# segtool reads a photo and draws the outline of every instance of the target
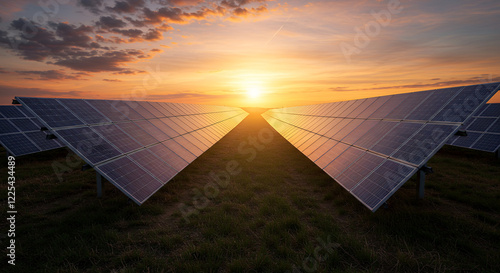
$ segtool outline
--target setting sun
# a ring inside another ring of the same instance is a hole
[[[10,1],[0,9],[0,104],[10,104],[15,96],[110,99],[115,100],[132,98],[136,100],[268,108],[297,106],[365,98],[457,86],[500,81],[500,54],[490,54],[498,51],[500,36],[497,25],[500,21],[499,1],[365,1],[357,6],[346,0],[280,1],[259,0],[211,1],[186,0],[166,1],[109,0],[103,1],[49,1],[52,5],[37,5],[38,1]],[[499,93],[490,102],[500,102]]]
[[[256,98],[260,97],[261,93],[262,93],[260,88],[258,87],[252,86],[247,89],[247,93],[248,97],[253,98],[253,99]]]

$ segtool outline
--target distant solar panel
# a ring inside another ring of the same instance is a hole
[[[462,136],[456,135],[450,138],[447,142],[447,144],[460,147],[489,152],[498,152],[500,148],[500,103],[494,104],[487,104],[480,108],[473,116],[473,117],[461,126],[461,130],[467,131],[467,136]]]
[[[340,102],[269,110],[262,115],[278,132],[372,211],[376,211],[396,191],[434,155],[471,115],[497,92],[500,83],[451,88]]]
[[[22,98],[15,98],[34,116],[38,118],[57,138],[81,157],[99,173],[139,205],[145,201],[178,173],[240,123],[249,114],[238,108],[216,106],[130,101],[90,100],[37,98]]]
[[[46,139],[46,134],[40,130],[42,125],[38,120],[24,110],[22,106],[0,106],[0,144],[6,149],[8,153],[16,156],[20,156],[49,150],[64,147],[59,141]]]

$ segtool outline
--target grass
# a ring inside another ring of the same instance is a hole
[[[500,231],[500,163],[491,154],[445,146],[429,163],[436,173],[427,177],[425,200],[415,200],[415,178],[406,183],[390,200],[389,208],[372,213],[275,132],[272,139],[252,148],[249,137],[257,138],[272,128],[259,116],[259,109],[251,109],[252,115],[183,171],[140,207],[131,202],[113,186],[105,182],[103,198],[96,198],[94,170],[80,171],[80,166],[74,163],[59,181],[52,167],[54,161],[65,165],[69,151],[63,149],[16,158],[16,204],[18,212],[16,226],[16,266],[1,265],[10,272],[449,272],[494,272],[498,270]],[[210,172],[221,175],[233,159],[242,172],[230,176],[226,183],[211,183]],[[8,225],[6,221],[0,221],[0,237],[4,258],[6,254]],[[6,181],[7,163],[5,156],[0,156],[1,180]],[[197,209],[185,219],[179,205]],[[0,185],[0,198],[5,205],[7,193],[6,183]],[[198,193],[206,191],[209,198],[201,199]]]

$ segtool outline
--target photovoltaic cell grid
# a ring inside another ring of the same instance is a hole
[[[37,117],[67,146],[81,157],[99,173],[133,200],[140,205],[183,169],[240,123],[249,114],[241,109],[232,107],[135,101],[87,100],[73,99],[27,98],[15,98]]]
[[[494,104],[487,104],[482,107],[475,113],[471,119],[464,123],[460,130],[464,130],[467,132],[467,136],[453,136],[448,140],[447,144],[460,147],[489,152],[497,152],[500,148],[500,103]]]
[[[375,211],[438,151],[444,144],[472,114],[495,94],[499,87],[499,83],[451,88],[331,103],[269,110],[262,115],[279,133],[372,211]]]
[[[0,144],[11,154],[15,156],[20,156],[45,151],[62,147],[64,146],[59,141],[46,139],[46,133],[40,130],[42,126],[40,122],[34,117],[24,110],[22,106],[0,106]]]

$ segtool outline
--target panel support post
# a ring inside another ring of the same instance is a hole
[[[426,165],[423,166],[423,167],[418,170],[417,181],[417,199],[422,199],[424,198],[425,188],[425,180],[426,174],[428,174],[433,173],[433,172],[432,168],[431,168]]]
[[[426,173],[421,169],[418,171],[417,180],[417,199],[422,199],[424,198],[425,188],[425,177]]]
[[[97,171],[96,173],[97,189],[97,197],[100,198],[102,197],[102,178],[101,173],[100,175]]]

